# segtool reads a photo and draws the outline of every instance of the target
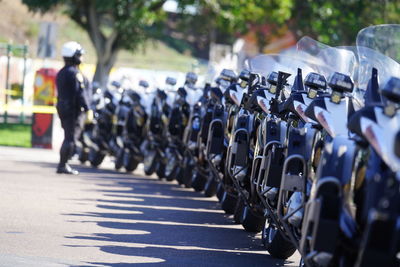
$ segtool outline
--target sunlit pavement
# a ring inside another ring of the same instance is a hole
[[[87,166],[79,166],[75,160],[75,165],[81,172],[80,176],[55,175],[55,169],[59,154],[48,150],[0,147],[0,266],[130,266],[136,264],[176,266],[298,266],[299,255],[297,254],[286,261],[272,259],[261,246],[260,236],[247,233],[220,209],[216,198],[206,198],[190,189],[181,188],[175,182],[159,181],[156,177],[144,177],[140,169],[133,174],[115,173],[109,160],[99,169],[93,169]]]

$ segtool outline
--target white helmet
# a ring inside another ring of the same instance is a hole
[[[63,57],[74,57],[75,55],[79,56],[85,53],[82,47],[79,43],[72,41],[69,42],[65,43],[62,48],[62,52],[61,53]]]

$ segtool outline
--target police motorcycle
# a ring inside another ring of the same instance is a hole
[[[204,156],[204,151],[209,131],[209,127],[213,114],[215,105],[221,102],[222,95],[221,88],[213,87],[209,84],[206,84],[202,96],[194,106],[189,122],[188,126],[185,131],[185,139],[186,145],[182,165],[182,171],[181,182],[188,188],[193,186],[195,190],[202,191],[205,187],[207,183],[207,176],[208,174],[206,158]],[[222,86],[226,89],[228,81],[224,80],[225,79],[229,80],[233,72],[228,70],[223,70],[220,75],[216,80],[217,86]],[[197,166],[201,166],[200,171],[196,170]]]
[[[94,114],[93,124],[94,124],[92,136],[92,141],[90,144],[89,156],[88,157],[90,164],[94,167],[98,167],[102,162],[107,154],[115,155],[116,147],[115,131],[117,123],[116,111],[120,101],[122,92],[120,83],[114,80],[109,87],[109,88],[104,91],[104,105],[98,108]]]
[[[204,115],[201,123],[200,130],[197,137],[197,145],[198,149],[196,154],[191,157],[191,162],[196,164],[190,169],[190,173],[184,175],[186,180],[191,176],[190,185],[197,191],[204,191],[205,195],[209,197],[215,195],[217,188],[217,182],[221,179],[219,173],[215,172],[212,168],[217,166],[222,172],[223,169],[221,164],[223,164],[226,150],[226,141],[225,128],[227,113],[231,104],[232,103],[225,102],[224,93],[230,85],[236,82],[237,76],[232,70],[224,69],[216,80],[217,87],[211,87],[209,93],[209,98],[204,110]],[[209,157],[212,152],[212,159]],[[219,160],[215,159],[219,156]],[[209,165],[211,164],[216,164],[213,166]]]
[[[204,186],[207,178],[198,173],[194,176],[194,171],[197,163],[204,164],[204,159],[202,151],[204,149],[208,135],[208,128],[212,119],[215,104],[221,100],[221,95],[214,92],[220,93],[220,89],[213,87],[209,84],[206,84],[203,95],[200,99],[194,106],[192,110],[188,125],[185,130],[185,134],[184,139],[186,144],[182,164],[182,176],[179,177],[178,182],[184,185],[188,188],[192,187],[192,180],[194,180],[194,184],[195,190],[201,191]],[[220,85],[220,76],[217,80],[217,85]]]
[[[177,178],[180,173],[180,162],[182,158],[183,150],[183,145],[182,141],[183,135],[184,130],[187,123],[190,112],[190,106],[187,101],[188,93],[188,87],[193,87],[198,77],[193,77],[194,79],[189,83],[187,77],[185,85],[186,89],[184,87],[180,87],[177,91],[174,99],[171,105],[171,111],[168,117],[165,130],[164,135],[167,141],[165,149],[165,154],[164,163],[165,167],[164,176],[166,177],[167,181],[171,181]]]
[[[236,129],[236,133],[244,133],[247,138],[243,138],[236,146],[241,146],[241,149],[234,148],[236,158],[240,159],[226,167],[236,174],[230,176],[239,194],[239,200],[235,208],[234,218],[236,222],[241,223],[246,231],[258,232],[264,229],[265,222],[264,211],[265,208],[257,195],[255,186],[256,182],[255,177],[258,177],[260,164],[263,158],[261,153],[262,139],[257,140],[257,128],[268,121],[264,120],[264,116],[272,112],[268,109],[269,103],[275,96],[273,87],[276,83],[278,73],[273,72],[268,77],[270,88],[266,87],[265,84],[251,89],[256,91],[251,95],[244,107],[247,113],[253,116],[253,126],[254,130],[248,130],[244,127]],[[301,155],[295,156],[304,158],[306,140],[298,140],[302,138],[306,139],[305,135],[300,133],[300,129],[305,126],[301,117],[296,110],[299,106],[304,107],[307,103],[307,93],[304,89],[301,69],[298,69],[289,98],[285,100],[284,105],[285,112],[289,113],[286,117],[289,126],[287,129],[288,134],[285,146],[285,161],[288,161],[288,166],[293,169],[290,165],[297,165],[292,162],[296,152],[302,151]],[[310,69],[309,63],[297,60],[293,58],[288,58],[291,65]],[[308,74],[306,80],[307,86],[310,86],[318,90],[318,86],[313,82],[312,75]],[[308,129],[308,134],[307,139],[312,140],[312,131]],[[279,111],[281,114],[284,110],[281,107]],[[281,61],[285,56],[279,56]],[[254,153],[256,160],[253,160]],[[308,159],[303,159],[304,163]],[[279,176],[279,168],[277,173]],[[253,181],[251,178],[253,174]]]
[[[385,98],[385,103],[377,102],[373,105],[368,105],[352,116],[349,126],[357,135],[362,137],[361,144],[367,152],[367,164],[364,163],[365,175],[361,184],[362,192],[357,200],[362,200],[361,204],[357,203],[358,219],[358,231],[349,232],[347,238],[353,242],[347,242],[358,249],[342,252],[340,260],[349,266],[375,266],[379,264],[383,266],[399,266],[400,262],[398,255],[400,248],[400,229],[399,225],[400,195],[399,191],[400,185],[398,176],[400,165],[398,148],[399,142],[398,136],[400,117],[398,111],[400,100],[400,95],[398,91],[400,84],[400,78],[391,77],[380,90],[381,95]],[[359,183],[360,179],[354,181]]]
[[[326,62],[326,65],[341,72],[333,72],[330,76],[328,83],[330,92],[315,99],[307,108],[305,113],[307,117],[318,123],[321,128],[321,137],[317,142],[314,157],[315,161],[319,161],[315,174],[310,177],[307,182],[312,183],[311,192],[305,205],[304,198],[300,207],[304,209],[304,215],[299,215],[298,221],[303,220],[300,239],[292,237],[300,251],[307,266],[327,266],[331,260],[336,246],[335,241],[339,232],[341,221],[347,213],[347,203],[343,197],[344,187],[349,186],[354,168],[354,160],[357,150],[354,142],[350,139],[347,124],[348,118],[355,110],[354,98],[352,94],[354,85],[352,78],[354,69],[355,55],[349,51],[332,48],[324,48],[319,53]],[[284,183],[291,180],[285,177]]]
[[[230,86],[225,93],[227,102],[231,104],[228,114],[227,129],[229,139],[226,154],[226,159],[224,163],[225,175],[225,179],[221,181],[219,189],[224,188],[220,202],[222,207],[226,212],[235,214],[234,219],[237,223],[241,223],[240,215],[235,211],[244,209],[245,204],[241,195],[246,194],[242,188],[247,186],[246,175],[251,172],[251,167],[254,139],[254,130],[257,126],[258,121],[252,109],[248,107],[248,103],[251,98],[253,91],[263,82],[261,76],[245,70],[239,74],[240,84],[237,83]],[[247,229],[252,232],[251,226],[247,227]]]
[[[140,80],[139,83],[139,90],[137,90],[137,92],[140,96],[140,101],[141,105],[145,108],[146,115],[149,116],[150,116],[151,112],[151,107],[155,96],[157,91],[155,88],[151,87],[150,87],[149,83],[145,80]]]
[[[320,76],[311,72],[316,69],[313,62],[303,56],[299,56],[297,52],[291,55],[261,55],[250,61],[250,70],[264,74],[272,71],[267,77],[268,84],[258,87],[250,99],[248,108],[257,114],[258,124],[255,131],[256,135],[251,171],[247,175],[248,183],[247,188],[236,184],[241,197],[239,202],[245,203],[236,207],[235,213],[246,230],[255,231],[263,230],[263,243],[272,256],[280,258],[286,258],[293,254],[296,249],[278,218],[278,197],[280,193],[280,185],[282,173],[286,162],[286,167],[294,175],[296,171],[304,176],[305,171],[299,166],[306,161],[309,156],[309,148],[315,135],[313,129],[303,130],[305,122],[301,111],[317,93],[321,85]],[[287,191],[285,198],[279,201],[287,207],[292,199],[293,193]],[[310,73],[306,77],[306,90],[304,89],[301,69],[296,69],[296,66],[302,68],[305,73]],[[289,73],[297,73],[294,79],[289,79]],[[275,72],[271,70],[281,70],[289,72]],[[293,86],[289,92],[289,84]]]
[[[348,125],[353,134],[350,140],[339,135],[325,146],[313,185],[313,190],[305,211],[300,249],[306,266],[399,266],[398,254],[400,246],[398,221],[399,215],[399,183],[396,177],[399,165],[396,150],[396,138],[399,127],[397,111],[399,96],[395,89],[400,85],[398,79],[391,77],[399,74],[400,68],[398,63],[366,47],[357,47],[358,59],[358,86],[364,86],[369,79],[365,98],[365,108],[352,112]],[[375,37],[381,41],[387,39],[387,29],[383,29],[384,35],[380,35],[379,29],[374,26],[359,33],[358,39]],[[315,106],[320,109],[318,115],[325,123],[324,129],[330,126],[329,135],[335,134],[338,127],[334,127],[328,115],[319,104]],[[381,95],[387,100],[382,101],[378,94],[378,76],[385,86],[381,90]],[[336,91],[336,100],[340,99]],[[397,30],[388,29],[392,32]]]
[[[231,213],[230,210],[229,200],[230,195],[224,198],[224,194],[228,194],[232,191],[230,187],[232,186],[229,179],[227,179],[226,165],[229,158],[229,143],[232,138],[233,126],[235,123],[235,118],[240,110],[243,96],[247,93],[247,87],[251,74],[246,70],[242,70],[238,77],[240,81],[234,82],[225,90],[224,95],[227,116],[226,123],[225,137],[226,144],[222,142],[224,134],[222,130],[223,124],[222,125],[223,120],[218,119],[214,119],[210,128],[210,137],[207,149],[207,153],[206,156],[213,174],[209,179],[208,183],[213,183],[215,193],[219,192],[217,195],[225,212]],[[226,146],[226,155],[220,153],[220,149],[224,146]]]
[[[127,126],[131,126],[128,122],[128,118],[135,104],[136,104],[140,101],[139,97],[132,89],[130,85],[123,84],[125,79],[122,79],[118,86],[120,94],[120,98],[117,106],[115,112],[114,118],[115,122],[113,130],[114,137],[110,141],[110,154],[115,157],[114,165],[116,170],[123,168],[124,162],[125,152],[129,152],[129,150],[126,146],[126,142],[129,142],[129,138],[127,138]],[[130,121],[129,123],[133,123]],[[143,124],[143,122],[140,123]],[[127,148],[127,150],[124,149]]]
[[[94,122],[93,118],[95,113],[99,110],[104,107],[104,98],[102,90],[97,82],[93,82],[92,85],[93,92],[92,99],[87,116],[85,120],[83,131],[78,143],[76,145],[76,151],[78,155],[78,159],[82,164],[88,161],[89,154],[91,143],[92,143]]]
[[[163,123],[163,129],[162,133],[163,137],[163,151],[165,155],[160,162],[157,172],[159,178],[166,178],[170,181],[174,180],[179,170],[179,166],[183,149],[182,144],[182,139],[184,130],[187,124],[190,113],[190,109],[200,96],[201,92],[201,89],[195,87],[198,78],[196,74],[192,72],[188,72],[186,75],[184,86],[179,88],[178,90],[170,91],[168,95],[169,96],[168,107],[169,109],[168,114],[164,114],[162,121]]]
[[[186,163],[188,163],[187,159],[192,157],[190,156],[197,151],[197,137],[199,133],[202,116],[204,109],[204,104],[207,102],[210,84],[206,83],[203,89],[192,86],[188,86],[180,88],[177,95],[170,118],[168,128],[170,137],[172,138],[167,149],[168,161],[166,168],[166,174],[167,180],[172,180],[176,179],[179,184],[188,186],[188,179],[184,179]]]
[[[155,172],[159,178],[164,178],[165,174],[165,164],[164,162],[165,154],[164,150],[166,146],[167,141],[164,136],[171,108],[170,104],[172,103],[176,92],[173,88],[176,82],[174,79],[166,78],[166,90],[157,89],[154,93],[152,97],[151,105],[146,127],[147,139],[142,143],[141,150],[144,151],[144,158],[143,162],[145,175],[151,175]]]
[[[193,108],[191,109],[189,118],[183,134],[183,149],[179,163],[173,173],[176,175],[176,179],[179,184],[184,186],[190,187],[191,175],[186,175],[187,179],[185,179],[185,172],[188,173],[188,166],[194,166],[194,162],[192,161],[193,155],[198,154],[198,149],[197,142],[201,124],[203,119],[203,116],[205,112],[205,107],[209,99],[209,93],[211,85],[208,83],[206,83],[203,89],[203,93],[198,102],[194,104]]]
[[[143,161],[143,154],[140,149],[141,146],[146,136],[145,128],[147,119],[146,107],[142,104],[142,100],[143,94],[146,89],[149,86],[146,80],[141,80],[139,83],[139,90],[130,90],[126,91],[127,96],[128,96],[131,103],[130,104],[125,123],[123,130],[123,140],[124,146],[122,159],[124,168],[128,172],[132,172],[137,168],[138,164]]]

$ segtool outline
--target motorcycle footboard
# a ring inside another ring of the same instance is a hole
[[[370,212],[364,236],[363,237],[359,252],[356,262],[355,267],[389,266],[390,267],[399,266],[399,263],[396,257],[399,234],[396,228],[397,220],[396,216],[391,216],[387,213],[380,212],[374,209]]]
[[[295,236],[289,223],[289,219],[295,215],[298,210],[304,209],[306,200],[307,167],[306,162],[303,156],[299,155],[292,155],[285,159],[283,169],[281,183],[278,198],[278,204],[277,211],[278,217],[284,228],[288,234],[293,244],[295,244],[298,249],[299,247],[299,240]],[[289,192],[301,192],[302,194],[301,204],[296,208],[292,211],[285,214],[286,207],[284,208],[288,200],[287,197]],[[302,168],[301,169],[301,173],[297,174],[292,174],[290,171],[293,166],[299,171],[298,167]],[[301,224],[299,221],[299,225]]]
[[[316,194],[316,198],[310,199],[306,206],[306,210],[302,230],[303,235],[300,242],[300,251],[307,262],[312,261],[324,260],[323,261],[330,260],[336,249],[340,226],[341,198],[341,184],[335,177],[328,177],[320,180],[317,185]],[[317,264],[321,264],[320,262],[316,262]]]
[[[281,184],[281,179],[285,157],[284,152],[284,148],[280,146],[274,146],[272,150],[269,151],[268,156],[268,161],[267,165],[268,167],[265,173],[266,185],[270,187],[279,188]]]
[[[243,129],[240,129],[235,132],[234,137],[234,143],[232,147],[232,155],[233,153],[232,161],[233,165],[241,167],[247,166],[248,156],[249,145],[248,142],[249,138],[247,130]]]
[[[219,120],[213,120],[210,124],[209,130],[206,147],[207,155],[214,154],[220,154],[222,153],[222,149],[224,145],[224,131],[223,124],[222,120],[217,119]]]

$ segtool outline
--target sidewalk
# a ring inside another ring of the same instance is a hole
[[[134,264],[143,264],[173,266],[298,266],[298,253],[285,263],[271,258],[261,246],[259,236],[253,236],[243,231],[241,226],[233,224],[231,219],[227,217],[219,207],[216,198],[206,198],[190,189],[181,188],[177,184],[160,181],[154,177],[143,177],[139,171],[133,175],[113,172],[111,161],[106,162],[105,169],[97,169],[76,165],[82,173],[78,176],[56,175],[55,170],[58,159],[58,152],[49,150],[0,147],[0,194],[3,198],[0,202],[0,266],[130,266]]]

